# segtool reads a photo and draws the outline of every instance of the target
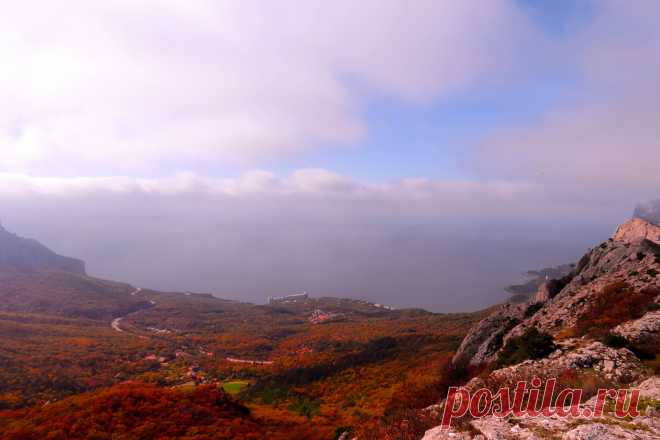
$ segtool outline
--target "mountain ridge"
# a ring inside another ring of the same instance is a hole
[[[68,272],[80,275],[86,275],[85,262],[76,258],[66,257],[56,253],[35,239],[24,238],[8,231],[0,223],[0,271],[31,272],[54,271],[59,271]]]
[[[598,389],[643,389],[645,402],[660,402],[660,373],[657,362],[660,352],[660,226],[640,218],[632,218],[619,226],[611,237],[585,254],[571,273],[559,279],[549,279],[540,286],[536,295],[521,304],[505,304],[477,324],[469,331],[452,359],[453,366],[467,376],[464,388],[471,392],[487,387],[493,393],[504,387],[512,389],[521,381],[529,381],[536,377],[545,380],[556,379],[558,387],[583,389],[585,399],[579,406],[593,412],[595,393]],[[463,423],[472,431],[428,429],[422,440],[461,439],[535,439],[546,438],[615,440],[620,438],[657,439],[660,431],[653,421],[658,415],[657,407],[640,407],[641,415],[624,424],[610,413],[599,419],[573,419],[557,420],[550,417],[536,417],[499,419],[491,415]],[[438,414],[446,403],[442,402],[428,409]]]

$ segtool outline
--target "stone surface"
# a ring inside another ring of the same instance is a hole
[[[435,427],[425,432],[425,434],[421,440],[483,440],[487,438],[482,435],[473,435],[469,433],[465,432],[461,432],[456,430],[452,428],[448,429],[443,429],[440,427]]]
[[[660,310],[646,313],[641,319],[624,323],[614,328],[613,332],[623,337],[636,347],[650,353],[657,351],[660,346]]]
[[[611,285],[624,283],[627,289],[638,292],[652,289],[660,291],[660,227],[641,219],[632,219],[620,226],[611,239],[585,254],[571,273],[560,280],[549,280],[543,283],[530,302],[519,304],[506,304],[476,325],[463,340],[453,360],[456,364],[465,363],[473,366],[494,361],[497,357],[497,353],[511,337],[519,336],[532,327],[555,336],[562,332],[575,326],[580,318],[594,307],[596,297]],[[653,315],[626,330],[633,333],[637,327],[641,339],[645,340],[647,345],[656,343],[657,318]]]
[[[654,310],[660,301],[660,227],[642,219],[632,219],[620,226],[610,240],[589,251],[570,274],[560,280],[548,280],[540,286],[535,296],[527,303],[503,306],[474,327],[464,339],[454,358],[454,362],[477,365],[494,361],[499,351],[511,337],[522,335],[530,327],[551,334],[558,348],[545,359],[525,361],[472,379],[465,386],[470,392],[486,386],[493,391],[502,386],[513,388],[518,381],[539,377],[543,380],[570,372],[590,384],[592,393],[599,387],[640,388],[642,399],[660,400],[660,378],[653,376],[629,348],[611,348],[586,336],[574,338],[576,325],[588,312],[594,313],[600,295],[617,285],[617,295],[643,291],[646,312],[641,318],[628,321],[608,330],[625,338],[633,349],[656,353],[660,345],[660,310]],[[631,420],[621,420],[608,413],[598,419],[546,417],[525,417],[501,419],[490,416],[470,422],[473,428],[471,433],[435,428],[427,431],[424,440],[481,438],[486,439],[532,439],[551,438],[572,440],[585,439],[660,439],[658,412],[652,405],[639,416]],[[441,403],[427,409],[438,416],[445,405]],[[596,401],[594,396],[582,405],[593,409]]]
[[[529,440],[553,439],[574,440],[613,440],[617,439],[644,440],[654,440],[660,438],[660,420],[654,411],[644,412],[639,416],[631,419],[620,419],[607,411],[599,418],[572,417],[562,418],[556,415],[532,417],[528,416],[500,418],[489,416],[471,421],[472,432],[462,432],[455,429],[443,430],[439,427],[428,430],[422,440],[474,439],[495,440],[516,440],[520,439]],[[660,400],[660,377],[653,376],[629,387],[641,390],[640,395],[642,399]],[[595,397],[580,405],[580,409],[589,408],[594,411],[596,401]],[[475,382],[475,386],[481,385]]]
[[[614,241],[637,243],[646,239],[655,242],[656,244],[660,244],[660,227],[648,221],[638,218],[633,218],[620,226],[612,237]]]
[[[535,327],[539,330],[556,336],[561,332],[576,325],[578,320],[594,306],[596,297],[606,288],[617,283],[625,283],[628,289],[639,292],[648,289],[660,289],[660,275],[650,275],[660,272],[660,246],[647,240],[639,243],[625,243],[612,240],[604,243],[586,254],[580,262],[572,278],[558,294],[544,303],[543,307],[531,317],[523,321],[505,335],[505,342],[512,337],[522,335],[529,327]]]
[[[453,363],[457,364],[464,363],[475,365],[493,361],[502,345],[503,338],[511,328],[515,327],[524,317],[524,313],[528,306],[527,304],[505,304],[491,315],[477,324],[464,339],[453,359]]]
[[[570,277],[565,277],[567,278],[560,280],[556,280],[552,279],[544,282],[540,285],[538,290],[532,299],[532,303],[544,303],[553,298],[562,290],[566,283],[570,281]]]
[[[494,371],[485,379],[486,383],[493,383],[499,386],[514,386],[520,380],[530,380],[534,377],[545,379],[559,376],[568,370],[579,372],[584,371],[591,372],[609,385],[621,386],[629,384],[643,376],[643,368],[636,356],[628,348],[616,349],[608,347],[597,341],[588,342],[576,339],[567,341],[547,358],[539,360],[529,360],[519,364],[500,369]],[[483,381],[480,377],[478,380]]]

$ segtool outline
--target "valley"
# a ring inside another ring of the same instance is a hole
[[[262,305],[222,299],[206,293],[166,292],[91,277],[80,273],[46,270],[1,272],[0,282],[0,437],[13,440],[32,439],[142,438],[239,439],[444,439],[447,432],[435,430],[447,390],[452,385],[495,387],[533,374],[560,377],[562,383],[619,386],[657,376],[658,322],[660,253],[658,227],[634,220],[621,227],[612,239],[591,250],[560,279],[541,281],[535,295],[477,312],[445,314],[416,309],[397,310],[367,301],[302,294],[274,298]],[[510,429],[487,419],[467,420],[458,427],[485,432]],[[578,367],[563,359],[581,359]],[[464,436],[466,431],[452,430],[452,434]],[[529,341],[531,328],[538,333]],[[621,325],[620,336],[611,336]]]
[[[334,298],[301,298],[291,301],[257,305],[220,299],[207,294],[160,292],[69,272],[3,273],[0,291],[0,415],[0,430],[4,438],[28,438],[25,430],[37,432],[56,420],[44,421],[42,412],[77,399],[95,399],[107,392],[130,397],[134,386],[188,395],[210,387],[245,409],[257,423],[269,426],[286,425],[286,431],[299,426],[305,432],[298,438],[332,438],[338,428],[378,426],[385,417],[395,417],[408,406],[422,407],[435,402],[439,376],[470,327],[485,314],[435,314],[420,310],[392,310],[364,301]],[[319,434],[315,437],[305,428],[311,420]],[[59,438],[79,438],[71,432]],[[327,320],[309,319],[320,316],[333,316]]]

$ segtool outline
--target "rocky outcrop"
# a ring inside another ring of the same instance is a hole
[[[526,361],[516,365],[493,371],[488,379],[498,384],[514,385],[518,380],[531,380],[534,376],[543,378],[558,377],[564,372],[568,370],[576,372],[585,371],[594,372],[599,378],[611,385],[621,385],[628,384],[640,378],[642,374],[642,366],[639,360],[631,351],[625,348],[615,349],[596,341],[583,345],[584,341],[577,339],[562,341],[559,349],[554,352],[546,359]]]
[[[454,364],[478,365],[495,361],[500,351],[513,337],[526,335],[533,328],[553,336],[557,349],[544,359],[529,360],[473,378],[464,387],[472,391],[485,387],[494,391],[501,387],[513,388],[518,381],[525,380],[567,377],[581,384],[588,384],[592,392],[599,387],[630,388],[636,384],[642,392],[642,398],[660,401],[660,381],[638,358],[644,354],[657,354],[660,346],[660,227],[648,221],[636,218],[623,223],[608,241],[589,251],[568,275],[558,280],[546,280],[527,303],[504,306],[479,323],[467,334],[454,358]],[[660,439],[657,403],[653,403],[642,415],[631,420],[622,420],[609,413],[598,419],[546,417],[511,417],[503,419],[490,416],[470,421],[470,432],[435,428],[426,432],[423,440],[455,439],[536,439],[547,438],[570,439]],[[609,331],[626,339],[629,348],[614,348],[603,344],[600,340],[619,346],[621,342],[607,335]],[[428,408],[432,413],[441,413],[443,403]],[[596,400],[592,399],[581,405],[593,408]]]
[[[549,280],[558,280],[563,278],[571,273],[575,267],[575,264],[566,264],[558,266],[543,268],[543,269],[527,271],[524,276],[529,279],[521,284],[510,285],[504,289],[513,295],[509,302],[524,302],[537,293],[542,284]],[[518,299],[522,299],[524,301],[518,301]]]
[[[456,364],[461,363],[473,366],[494,361],[498,352],[511,337],[522,335],[528,329],[534,327],[543,332],[549,333],[555,336],[564,330],[575,326],[580,318],[595,305],[594,298],[612,286],[624,283],[627,289],[638,292],[650,289],[660,289],[660,245],[645,238],[639,242],[639,236],[628,232],[636,228],[618,228],[622,232],[618,240],[611,239],[588,252],[580,261],[570,274],[558,280],[548,280],[542,284],[537,293],[529,302],[520,304],[506,304],[475,326],[464,339],[452,361]],[[631,242],[621,241],[622,237],[629,237]]]
[[[520,323],[505,336],[505,341],[512,337],[521,335],[529,328],[534,327],[539,330],[556,336],[566,329],[576,326],[578,320],[597,304],[597,298],[613,286],[620,285],[630,292],[652,291],[660,288],[660,253],[660,246],[648,240],[632,243],[610,240],[590,251],[581,261],[571,279],[561,291],[545,303],[541,309],[531,317]]]
[[[477,365],[493,361],[502,345],[503,338],[511,329],[521,322],[528,307],[528,304],[506,304],[488,317],[477,324],[464,339],[453,359],[453,364],[462,364]]]
[[[574,440],[616,440],[620,439],[641,440],[654,440],[660,437],[660,428],[657,411],[653,405],[649,406],[644,405],[645,402],[657,402],[660,398],[660,378],[654,377],[630,385],[629,387],[640,390],[640,416],[626,419],[618,418],[607,408],[603,415],[597,418],[583,417],[560,417],[556,414],[549,416],[540,415],[536,416],[523,415],[498,418],[491,415],[470,421],[471,431],[460,431],[455,428],[444,429],[437,427],[427,430],[422,440],[447,440],[451,439],[470,440],[515,440],[519,439],[534,440],[551,439]],[[584,409],[589,408],[593,415],[596,405],[596,397],[594,396],[579,406],[581,414]],[[480,382],[479,387],[484,385]]]
[[[612,238],[615,241],[631,243],[638,243],[645,240],[651,241],[657,244],[660,244],[660,227],[646,220],[639,218],[634,218],[627,221],[619,227]]]
[[[660,310],[646,313],[642,318],[624,323],[614,328],[613,333],[617,334],[623,337],[633,346],[645,352],[652,353],[660,348]]]
[[[25,272],[56,271],[69,272],[81,275],[85,275],[85,262],[72,258],[61,256],[57,254],[40,243],[36,240],[23,238],[9,232],[0,225],[0,271]]]
[[[554,279],[548,280],[543,282],[536,293],[532,298],[532,303],[544,303],[553,298],[561,291],[570,280],[572,278],[569,276],[560,280]]]

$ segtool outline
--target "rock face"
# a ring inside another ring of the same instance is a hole
[[[544,303],[553,298],[565,287],[566,283],[570,281],[571,277],[569,276],[559,280],[554,279],[548,280],[544,282],[540,285],[538,290],[532,298],[532,303]]]
[[[522,320],[527,308],[527,304],[505,304],[498,310],[488,317],[477,324],[464,339],[453,359],[453,364],[468,364],[473,366],[493,361],[496,357],[498,351],[502,346],[503,337]]]
[[[54,252],[35,240],[23,238],[9,232],[0,225],[0,271],[29,272],[52,271],[59,271],[68,272],[85,275],[85,265],[83,261],[58,255]]]
[[[541,285],[536,295],[527,304],[507,304],[475,326],[464,339],[454,358],[454,362],[475,365],[491,362],[496,359],[497,353],[511,337],[519,336],[532,327],[555,336],[569,328],[576,326],[581,317],[594,308],[600,295],[614,286],[625,286],[625,290],[631,292],[658,292],[655,298],[649,298],[650,301],[660,302],[660,243],[654,239],[660,228],[641,219],[632,219],[620,226],[610,240],[591,250],[582,258],[570,274],[558,280],[548,280]],[[637,324],[644,330],[639,338],[649,341],[647,345],[656,341],[648,329],[658,324],[654,314]]]
[[[555,336],[568,329],[577,325],[579,320],[598,304],[598,298],[614,286],[625,286],[625,290],[631,292],[651,292],[660,288],[660,277],[657,276],[660,271],[660,246],[648,240],[629,242],[611,240],[602,244],[583,257],[571,279],[557,295],[544,303],[542,308],[528,319],[518,325],[505,336],[504,342],[514,336],[519,336],[532,327]]]
[[[653,405],[644,407],[644,402],[654,402],[660,400],[660,378],[653,377],[630,383],[611,380],[611,385],[640,390],[640,416],[628,420],[617,418],[611,411],[606,410],[603,415],[597,418],[548,416],[543,415],[533,416],[525,415],[500,418],[490,415],[470,421],[471,431],[460,431],[455,428],[445,429],[438,427],[426,431],[422,440],[447,440],[451,439],[474,440],[514,440],[518,439],[537,440],[547,439],[600,440],[616,440],[620,439],[649,440],[660,438],[660,428],[657,411]],[[604,374],[599,370],[608,368],[612,371],[625,370],[629,372],[625,377],[630,378],[643,374],[643,369],[632,353],[625,349],[614,350],[595,343],[576,349],[569,344],[552,355],[551,359],[523,363],[518,366],[497,370],[491,374],[508,380],[499,383],[503,385],[512,385],[518,380],[528,379],[533,375],[547,376],[569,365],[584,371],[595,370],[596,375]],[[473,392],[488,385],[489,379],[475,378],[464,387]],[[596,405],[596,396],[579,405],[580,413],[588,407],[593,415]],[[438,413],[442,412],[443,403],[433,409]]]
[[[614,241],[633,243],[639,243],[646,239],[660,245],[660,227],[648,221],[638,218],[633,218],[620,226],[612,237]]]
[[[616,349],[608,347],[599,342],[587,342],[577,339],[562,341],[560,348],[551,354],[548,358],[534,361],[529,360],[516,365],[493,371],[488,378],[499,385],[503,384],[514,387],[518,380],[530,380],[536,376],[544,379],[552,377],[558,377],[566,370],[592,372],[606,383],[619,386],[631,383],[639,379],[642,375],[642,367],[640,362],[632,352],[626,348]]]
[[[552,336],[557,349],[544,359],[530,360],[495,370],[487,369],[463,386],[472,392],[485,387],[495,392],[502,387],[512,388],[520,380],[559,378],[593,392],[599,388],[640,388],[643,398],[655,402],[660,401],[660,380],[639,358],[660,353],[660,227],[646,220],[636,218],[623,223],[608,241],[589,251],[568,275],[558,280],[548,280],[540,285],[535,296],[524,304],[507,304],[476,325],[464,339],[453,360],[455,364],[476,366],[483,364],[492,369],[500,351],[511,338],[524,335],[532,328]],[[436,440],[448,438],[499,439],[532,439],[549,438],[572,439],[660,439],[657,404],[648,407],[642,415],[630,421],[623,421],[612,414],[596,419],[578,419],[550,417],[511,417],[503,419],[490,416],[470,421],[470,431],[432,429],[426,432],[423,440]],[[592,398],[581,406],[592,408],[596,401]],[[437,414],[444,407],[442,403],[432,408]],[[617,335],[624,339],[623,343],[610,335]]]
[[[617,334],[623,337],[635,347],[644,351],[650,353],[660,347],[660,310],[646,313],[643,317],[637,320],[624,323],[614,328],[613,333]]]

